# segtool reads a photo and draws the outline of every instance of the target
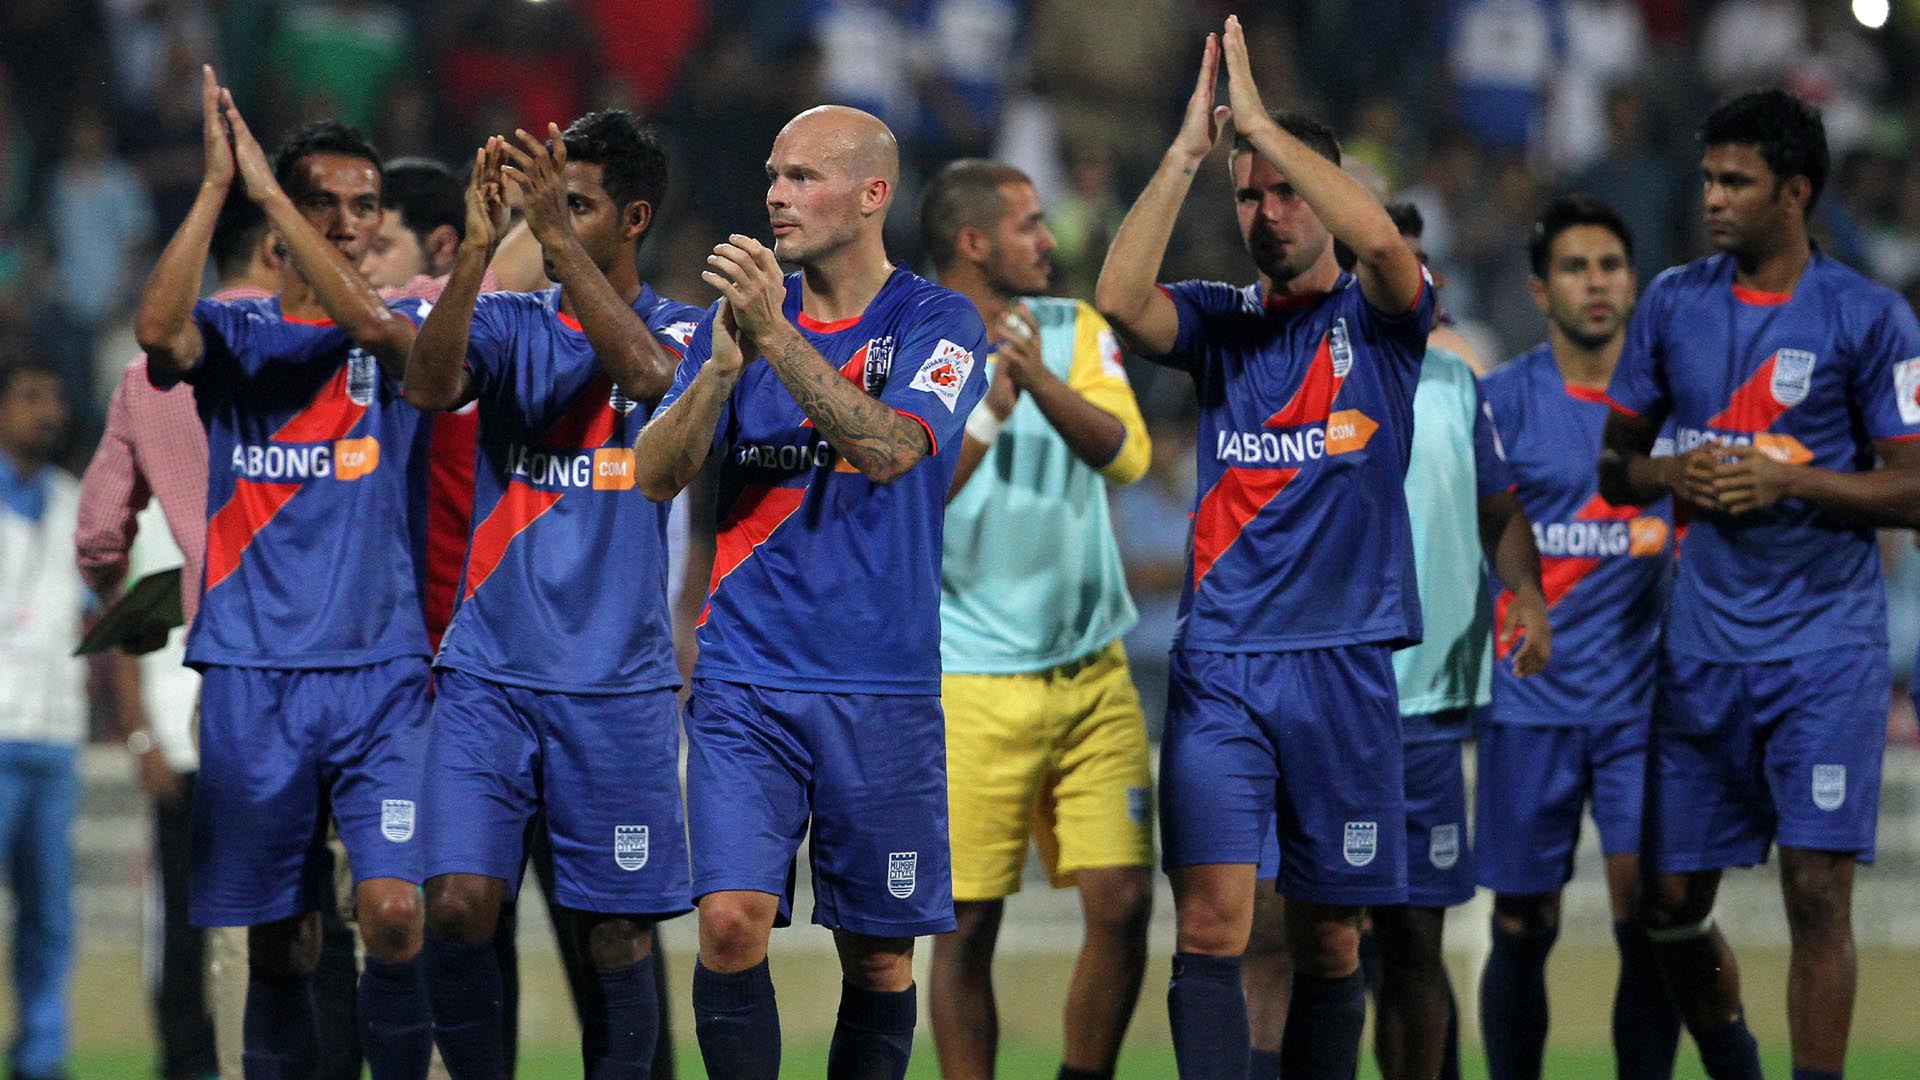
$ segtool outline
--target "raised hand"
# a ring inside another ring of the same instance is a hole
[[[724,298],[719,302],[712,334],[711,361],[720,372],[731,375],[736,374],[744,368],[746,360],[746,347],[729,301]]]
[[[702,273],[702,278],[722,293],[731,316],[754,352],[765,351],[765,343],[787,323],[783,310],[785,295],[784,276],[772,251],[753,237],[733,233],[727,242],[717,245],[707,260],[711,268]]]
[[[490,254],[500,243],[510,225],[511,213],[506,201],[501,171],[504,141],[498,136],[490,136],[484,146],[476,150],[472,176],[466,190],[466,228],[464,242]]]
[[[1195,86],[1187,104],[1181,125],[1173,145],[1173,151],[1196,163],[1210,153],[1232,112],[1228,106],[1216,104],[1216,88],[1220,55],[1219,39],[1209,32],[1205,40],[1202,59]]]
[[[219,92],[222,111],[231,134],[234,162],[248,197],[260,204],[280,190],[271,163],[234,103],[230,90],[223,88]]]
[[[1269,122],[1269,116],[1251,72],[1244,32],[1237,16],[1229,16],[1226,21],[1222,44],[1227,71],[1228,99],[1232,115],[1237,118],[1236,125],[1243,133],[1252,126]]]
[[[204,163],[203,184],[224,188],[230,186],[235,173],[233,147],[221,109],[223,91],[211,66],[203,64],[202,73],[203,152]]]
[[[551,150],[524,130],[516,129],[515,136],[520,145],[501,138],[498,144],[505,158],[501,165],[501,173],[517,192],[530,230],[543,247],[550,250],[564,243],[572,234],[564,172],[567,157],[564,141],[557,124],[549,123]]]

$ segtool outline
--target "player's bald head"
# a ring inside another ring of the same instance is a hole
[[[872,114],[849,106],[821,105],[800,113],[783,128],[775,142],[776,154],[785,144],[796,149],[803,147],[818,155],[823,164],[841,171],[855,180],[874,178],[886,180],[889,192],[898,186],[899,154],[897,140],[887,125]]]

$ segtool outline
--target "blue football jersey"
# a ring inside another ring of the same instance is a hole
[[[602,367],[580,324],[562,312],[559,287],[538,293],[484,293],[475,304],[466,358],[479,413],[471,535],[456,611],[435,664],[522,687],[577,693],[635,692],[679,685],[666,602],[668,504],[651,502],[637,490],[632,445],[651,408],[625,395]],[[633,310],[678,357],[704,312],[643,289]]]
[[[1874,467],[1874,440],[1920,438],[1920,327],[1911,308],[1899,295],[1816,251],[1791,294],[1758,293],[1735,286],[1733,257],[1721,254],[1668,270],[1651,283],[1631,322],[1628,339],[1608,392],[1613,405],[1628,413],[1669,421],[1678,453],[1708,441],[1754,445],[1777,459],[1842,472],[1860,472]],[[1679,653],[1713,660],[1767,661],[1840,646],[1883,646],[1886,639],[1885,601],[1874,531],[1794,498],[1745,515],[1701,512],[1691,518],[1674,588],[1667,646]]]
[[[192,314],[204,341],[202,361],[182,378],[193,386],[210,449],[206,566],[200,607],[188,641],[188,663],[301,669],[357,666],[427,652],[419,579],[424,535],[425,444],[431,428],[369,354],[330,320],[306,321],[285,317],[277,296],[251,300],[198,300]],[[406,299],[390,305],[418,323],[423,317],[420,302]],[[171,385],[169,373],[150,367],[155,386]]]
[[[1381,642],[1400,647],[1419,641],[1422,629],[1408,508],[1402,486],[1408,467],[1415,390],[1435,309],[1434,289],[1427,283],[1409,311],[1388,315],[1369,304],[1353,274],[1342,274],[1329,293],[1315,297],[1263,299],[1260,286],[1188,281],[1165,288],[1180,316],[1176,345],[1159,361],[1191,372],[1199,399],[1198,490],[1178,641],[1184,648],[1236,652],[1295,650]]]
[[[925,427],[933,450],[909,472],[887,484],[876,484],[840,457],[809,420],[768,363],[752,360],[731,394],[715,431],[714,452],[721,458],[716,554],[707,606],[699,618],[697,677],[785,689],[870,694],[938,694],[941,669],[939,612],[944,510],[965,419],[985,391],[987,379],[979,369],[986,331],[967,298],[898,268],[859,317],[821,324],[800,312],[801,277],[789,275],[784,310],[808,341],[843,377]],[[712,353],[713,310],[696,331],[662,410],[671,407]]]
[[[1599,496],[1596,465],[1608,408],[1603,393],[1567,384],[1547,344],[1542,344],[1487,375],[1482,384],[1515,481],[1517,495],[1533,525],[1553,634],[1553,659],[1545,670],[1526,679],[1516,679],[1509,663],[1495,665],[1494,718],[1504,723],[1550,726],[1602,725],[1650,717],[1662,618],[1673,551],[1671,501],[1665,497],[1648,506],[1613,506]],[[1503,621],[1512,594],[1499,590],[1496,617]]]

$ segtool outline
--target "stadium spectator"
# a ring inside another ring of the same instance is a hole
[[[65,1075],[68,1053],[68,983],[75,950],[72,828],[79,804],[78,750],[87,729],[86,668],[72,654],[90,598],[70,558],[79,500],[76,480],[52,462],[65,437],[69,416],[63,370],[38,360],[13,354],[0,361],[0,608],[9,614],[0,634],[0,853],[14,909],[10,947],[16,1015],[7,1062],[14,1080],[54,1080]]]

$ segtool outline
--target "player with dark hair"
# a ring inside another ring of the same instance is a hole
[[[930,1002],[942,1072],[949,1080],[992,1077],[998,1030],[990,968],[1006,897],[1019,889],[1031,839],[1055,885],[1079,888],[1087,933],[1067,996],[1062,1078],[1111,1076],[1143,980],[1152,893],[1151,769],[1144,720],[1120,638],[1136,619],[1107,505],[1108,486],[1136,482],[1147,470],[1152,447],[1111,329],[1087,302],[1046,297],[1053,243],[1038,194],[1024,172],[997,162],[969,158],[946,165],[930,182],[921,203],[922,232],[942,284],[966,296],[995,331],[990,391],[969,417],[946,520],[941,603],[942,700],[945,716],[957,931],[935,940]]]
[[[1355,1069],[1366,1006],[1356,950],[1363,907],[1407,900],[1405,789],[1392,651],[1422,637],[1408,511],[1402,488],[1413,430],[1412,401],[1435,304],[1424,270],[1381,204],[1339,167],[1337,146],[1323,125],[1266,110],[1251,75],[1241,23],[1229,17],[1223,45],[1208,37],[1196,86],[1175,140],[1115,237],[1101,273],[1095,303],[1138,352],[1193,374],[1201,407],[1200,480],[1181,632],[1176,642],[1161,777],[1165,857],[1175,892],[1177,948],[1168,1000],[1177,1058],[1183,1076],[1240,1077],[1249,1069],[1249,1032],[1240,972],[1254,907],[1256,865],[1266,832],[1278,812],[1286,931],[1296,974],[1282,1048],[1283,1072],[1294,1080],[1347,1079]],[[1154,282],[1184,196],[1230,114],[1241,149],[1230,157],[1239,225],[1259,279],[1246,287],[1195,281],[1160,287]],[[1214,105],[1216,70],[1224,50],[1230,107]],[[1342,272],[1333,251],[1336,237],[1358,256],[1355,273]]]
[[[1857,980],[1850,901],[1856,866],[1873,858],[1890,682],[1885,600],[1874,529],[1920,525],[1920,324],[1902,297],[1826,256],[1808,238],[1808,216],[1828,171],[1824,127],[1817,111],[1779,90],[1748,93],[1715,109],[1700,127],[1706,225],[1719,253],[1661,273],[1641,300],[1611,382],[1599,490],[1615,506],[1646,505],[1669,493],[1694,507],[1667,619],[1652,743],[1643,859],[1648,880],[1644,917],[1662,973],[1713,1078],[1759,1077],[1758,1055],[1742,1009],[1737,965],[1711,914],[1722,871],[1763,862],[1776,841],[1791,948],[1786,1002],[1796,1080],[1841,1076]],[[1672,425],[1676,456],[1650,454],[1664,424]]]
[[[527,824],[540,811],[554,851],[555,900],[591,962],[599,992],[590,996],[582,1023],[585,1076],[602,1078],[648,1075],[657,1037],[651,946],[653,920],[690,909],[678,766],[678,676],[666,611],[666,507],[635,490],[631,445],[648,403],[663,395],[700,309],[663,299],[638,278],[635,252],[654,220],[664,185],[622,187],[651,195],[622,202],[604,181],[664,161],[657,138],[624,113],[593,113],[543,144],[523,132],[480,149],[465,197],[465,231],[447,287],[421,329],[408,364],[407,398],[423,408],[447,409],[477,398],[480,418],[474,519],[458,609],[440,650],[425,816],[429,979],[437,1039],[450,1073],[461,1080],[503,1078],[501,973],[492,946],[502,904],[518,890]],[[556,287],[536,293],[480,293],[481,281],[507,226],[505,184],[515,186]]]
[[[816,921],[833,929],[845,982],[827,1071],[829,1076],[903,1077],[917,1015],[912,965],[915,936],[953,931],[940,677],[940,563],[944,509],[965,420],[985,390],[973,367],[985,344],[982,322],[967,299],[888,262],[881,231],[898,182],[899,147],[883,122],[852,108],[825,105],[799,114],[777,136],[766,167],[773,249],[739,233],[715,248],[703,278],[723,295],[696,333],[667,396],[635,447],[641,491],[665,501],[692,481],[710,454],[720,456],[717,551],[688,708],[688,814],[701,942],[692,995],[702,1053],[712,1077],[774,1077],[780,1069],[779,1021],[766,959],[771,929],[789,919],[795,855],[810,826]],[[783,278],[778,258],[801,267]]]
[[[400,288],[418,276],[441,277],[450,272],[463,232],[464,212],[463,185],[444,164],[424,158],[407,158],[388,162],[383,170],[382,205],[387,212],[360,265],[360,270],[376,288]]]
[[[1495,892],[1490,952],[1480,986],[1482,1039],[1492,1080],[1539,1078],[1548,1026],[1545,968],[1561,922],[1561,890],[1572,875],[1583,806],[1589,806],[1600,837],[1620,970],[1611,1020],[1618,1075],[1629,1080],[1670,1076],[1681,1022],[1662,989],[1644,927],[1633,918],[1639,895],[1642,806],[1660,635],[1673,550],[1670,500],[1615,506],[1600,497],[1590,460],[1608,414],[1604,391],[1618,363],[1636,291],[1631,234],[1620,214],[1590,196],[1572,194],[1546,206],[1529,238],[1532,298],[1547,319],[1548,341],[1506,363],[1482,381],[1523,504],[1534,522],[1554,629],[1554,664],[1536,677],[1520,681],[1503,664],[1495,668],[1493,704],[1476,729],[1480,790],[1500,794],[1477,801],[1477,881]]]
[[[156,384],[192,383],[211,449],[207,554],[201,604],[188,643],[188,662],[204,670],[200,773],[194,802],[191,916],[196,925],[250,925],[245,1059],[254,1076],[306,1076],[314,1068],[317,1036],[311,980],[319,945],[317,907],[329,898],[323,868],[324,813],[330,809],[353,866],[357,912],[368,959],[360,981],[361,1044],[376,1077],[424,1077],[431,1048],[425,996],[417,962],[422,922],[415,822],[426,728],[426,643],[418,600],[413,499],[422,478],[424,424],[400,396],[398,379],[413,341],[417,304],[388,308],[353,267],[380,221],[379,154],[348,127],[326,122],[295,131],[271,165],[210,68],[203,71],[205,177],[192,209],[165,249],[141,299],[134,326]],[[216,220],[236,172],[286,250],[279,295],[254,301],[195,300]]]

